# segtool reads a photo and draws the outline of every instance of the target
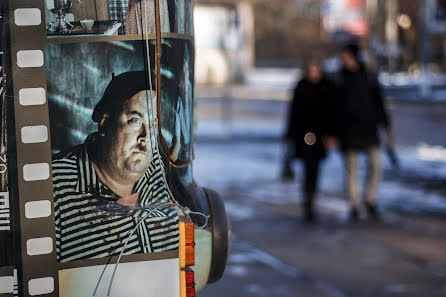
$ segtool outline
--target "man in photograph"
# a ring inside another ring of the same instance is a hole
[[[164,179],[161,159],[156,150],[155,119],[151,117],[151,99],[145,72],[126,72],[114,77],[107,87],[102,98],[94,108],[92,120],[97,123],[97,131],[89,135],[84,143],[59,154],[52,161],[55,210],[57,255],[59,262],[105,257],[121,253],[127,239],[128,243],[123,255],[174,250],[178,248],[178,215],[173,205],[169,205],[169,193]]]

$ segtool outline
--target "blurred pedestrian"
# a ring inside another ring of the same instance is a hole
[[[303,206],[303,215],[304,221],[311,222],[315,221],[315,216],[313,208],[314,198],[316,192],[319,172],[320,162],[326,155],[323,138],[329,134],[330,122],[331,115],[330,100],[334,90],[333,85],[324,75],[318,61],[311,61],[306,68],[305,74],[302,80],[298,82],[295,88],[290,108],[286,133],[284,137],[285,144],[289,147],[293,147],[294,151],[294,156],[301,159],[304,164],[304,170],[303,193],[304,197]]]
[[[337,111],[337,126],[340,145],[345,158],[346,172],[346,186],[351,206],[350,217],[352,221],[357,221],[359,201],[357,173],[357,160],[359,153],[364,152],[368,158],[368,168],[367,187],[365,193],[365,204],[368,214],[375,219],[379,216],[376,207],[375,197],[381,174],[379,141],[379,127],[384,127],[386,131],[387,145],[392,146],[392,136],[389,117],[384,104],[380,86],[375,75],[368,71],[359,58],[360,47],[356,44],[349,44],[342,48],[340,55],[342,68],[337,78],[337,93],[338,97],[336,101]]]

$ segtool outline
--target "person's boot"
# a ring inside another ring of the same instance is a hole
[[[313,209],[313,195],[307,195],[305,198],[305,199],[303,207],[303,221],[306,223],[314,223],[315,221],[315,215]]]
[[[369,216],[370,217],[376,220],[379,219],[379,214],[374,204],[369,202],[366,202],[365,204],[367,212]]]
[[[358,211],[356,207],[352,207],[350,211],[350,221],[353,222],[357,222],[359,219],[359,215]]]
[[[315,216],[314,211],[310,208],[305,208],[303,218],[304,223],[310,223],[310,224],[315,222]]]

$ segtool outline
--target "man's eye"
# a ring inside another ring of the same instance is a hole
[[[130,119],[130,123],[134,125],[138,125],[138,126],[142,124],[142,122],[140,118],[136,117]]]

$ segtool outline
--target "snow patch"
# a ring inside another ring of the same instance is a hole
[[[248,269],[246,266],[238,265],[228,265],[226,268],[226,273],[228,273],[230,275],[237,277],[243,277],[247,275],[248,275]]]
[[[446,162],[446,148],[442,146],[436,145],[438,146],[431,146],[424,143],[422,143],[417,147],[419,158],[422,160],[431,161]]]

